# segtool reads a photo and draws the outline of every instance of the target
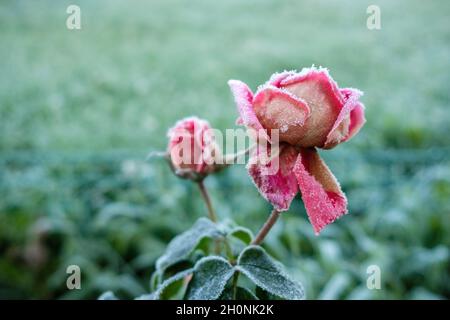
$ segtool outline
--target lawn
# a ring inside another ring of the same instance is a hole
[[[81,7],[82,30],[66,29],[66,7],[74,1],[0,1],[0,9],[0,298],[96,298],[104,290],[114,290],[119,297],[130,298],[146,292],[154,264],[170,239],[206,213],[196,188],[187,182],[177,180],[163,161],[145,161],[148,151],[165,149],[167,128],[183,116],[198,115],[219,129],[234,128],[237,112],[226,81],[239,78],[255,89],[274,72],[312,66],[325,66],[341,87],[356,87],[364,90],[367,122],[361,133],[350,142],[323,154],[349,198],[350,213],[315,237],[299,197],[265,244],[267,250],[286,265],[290,274],[304,283],[308,299],[450,298],[450,114],[450,29],[448,23],[449,1],[376,1],[381,9],[381,30],[371,30],[366,27],[368,1],[209,1],[203,0],[181,1],[75,1]],[[241,164],[206,180],[219,217],[233,219],[256,232],[271,209],[256,191]],[[80,264],[83,273],[82,290],[66,290],[66,266]],[[377,264],[382,270],[382,290],[367,290],[367,266]]]

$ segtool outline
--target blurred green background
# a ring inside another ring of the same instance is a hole
[[[308,299],[413,299],[450,297],[450,74],[450,31],[448,19],[450,1],[273,1],[251,0],[245,1],[169,0],[147,1],[14,1],[0,0],[0,298],[97,298],[102,291],[113,290],[121,298],[132,298],[149,290],[149,281],[155,261],[171,238],[192,225],[197,218],[206,214],[195,185],[176,179],[162,161],[145,162],[148,151],[165,149],[167,128],[180,118],[194,114],[207,119],[218,129],[232,128],[237,115],[226,81],[231,78],[243,80],[254,89],[274,72],[317,65],[326,66],[341,87],[354,86],[363,90],[368,122],[357,137],[331,151],[321,153],[349,196],[349,213],[315,237],[299,198],[269,236],[265,246],[275,258],[283,262],[292,276],[305,284]],[[232,219],[256,232],[271,208],[259,195],[240,164],[206,181],[219,217]],[[77,263],[82,271],[82,290],[66,289],[66,266]],[[66,29],[66,8],[70,4],[80,5],[82,30]],[[368,31],[366,8],[372,3],[381,7],[381,30]],[[366,268],[374,263],[381,268],[382,290],[368,290]]]

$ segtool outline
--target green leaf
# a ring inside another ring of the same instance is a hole
[[[184,294],[183,290],[186,286],[186,278],[193,273],[194,269],[188,269],[174,275],[163,282],[154,293],[154,298],[160,300],[165,300],[173,298],[181,299]]]
[[[238,226],[240,227],[236,227],[229,232],[228,236],[236,238],[240,240],[247,245],[248,245],[252,242],[253,238],[253,233],[249,229],[242,227]]]
[[[155,294],[144,294],[140,296],[136,298],[134,299],[136,300],[155,300]]]
[[[236,300],[259,300],[257,296],[248,289],[243,287],[236,287]],[[232,286],[228,286],[224,291],[220,297],[220,300],[234,300],[234,294]]]
[[[236,290],[236,300],[259,300],[254,293],[249,290],[249,289],[241,287],[237,287]]]
[[[236,268],[258,286],[271,293],[282,298],[292,300],[304,299],[304,290],[301,284],[292,280],[285,272],[282,267],[281,264],[275,261],[266,253],[264,249],[258,246],[249,246],[240,254]]]
[[[269,292],[258,286],[256,286],[255,293],[258,298],[258,299],[263,300],[286,300],[282,298]]]
[[[162,278],[162,276],[159,270],[155,270],[150,279],[150,291],[152,291],[152,292],[156,290],[161,282]]]
[[[231,264],[223,258],[218,256],[212,256],[203,258],[197,262],[194,268],[194,275],[189,285],[186,297],[189,300],[214,300],[219,298],[223,291],[228,281],[233,275],[235,271]]]
[[[174,238],[169,244],[165,253],[156,261],[156,269],[162,272],[168,267],[172,265],[188,258],[191,253],[202,240],[203,239],[208,237],[215,238],[222,236],[216,224],[205,218],[200,218],[193,226],[193,227]]]
[[[216,242],[210,237],[205,237],[201,239],[195,247],[194,250],[200,254],[202,254],[202,257],[206,255],[211,251],[213,247]]]
[[[119,300],[112,291],[107,291],[100,295],[101,296],[97,299],[100,300]]]

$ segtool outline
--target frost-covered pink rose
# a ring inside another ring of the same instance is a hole
[[[203,176],[213,171],[215,167],[214,157],[218,151],[214,140],[211,127],[207,121],[194,117],[188,117],[177,122],[168,132],[169,143],[168,144],[168,152],[172,166],[176,174],[185,177],[191,176],[193,174]]]
[[[279,170],[273,174],[265,174],[264,166],[270,166],[253,161],[249,162],[249,173],[262,195],[279,211],[288,210],[295,195],[300,191],[310,220],[317,234],[328,224],[347,212],[347,200],[336,179],[318,154],[316,148],[330,149],[354,136],[365,123],[364,106],[359,100],[362,95],[361,91],[351,88],[339,88],[325,68],[304,68],[300,73],[290,71],[274,74],[254,95],[245,83],[235,80],[228,81],[240,114],[237,122],[255,130],[266,130],[270,136],[270,129],[278,129],[280,145],[279,162]]]

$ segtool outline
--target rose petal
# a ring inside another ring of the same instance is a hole
[[[304,204],[310,221],[313,226],[316,235],[327,225],[333,222],[339,217],[347,212],[347,199],[342,191],[338,182],[327,166],[320,157],[316,149],[311,148],[307,149],[301,149],[293,170],[298,182]]]
[[[361,108],[361,104],[358,99],[364,94],[356,89],[348,88],[340,90],[344,101],[344,105],[327,137],[327,139],[323,147],[325,149],[330,149],[342,142],[346,141],[350,137],[351,117],[352,112],[358,107]],[[353,132],[352,136],[361,128],[364,123],[355,115],[361,114],[358,111],[354,116]],[[359,128],[355,131],[356,126]]]
[[[249,161],[248,167],[248,171],[261,195],[269,202],[270,202],[277,211],[284,211],[288,210],[293,199],[298,191],[298,185],[295,177],[292,172],[298,154],[294,147],[288,145],[284,145],[280,147],[281,150],[279,156],[274,159],[268,164],[264,165],[262,164],[254,158]],[[271,172],[269,168],[271,164],[272,166],[274,161],[279,161],[278,168],[275,172]],[[252,157],[256,157],[254,153]]]
[[[274,73],[266,84],[267,85],[271,85],[276,87],[280,87],[281,81],[282,81],[288,77],[296,74],[295,71],[283,71],[285,72],[278,73]]]
[[[310,69],[304,69],[299,73],[288,77],[281,81],[280,86],[294,95],[305,101],[311,110],[311,114],[304,126],[293,128],[292,135],[301,138],[290,143],[303,147],[307,147],[322,146],[326,142],[327,136],[331,130],[344,104],[344,102],[339,92],[337,85],[329,75],[326,69],[308,68]]]
[[[287,87],[293,85],[310,80],[318,82],[323,82],[323,89],[329,91],[327,93],[330,97],[337,104],[342,104],[342,98],[340,94],[338,85],[332,78],[329,74],[327,69],[323,68],[317,68],[314,67],[310,68],[303,68],[300,73],[296,73],[282,80],[280,84],[283,87]]]
[[[296,128],[303,126],[310,113],[309,107],[305,102],[289,93],[273,86],[264,86],[255,96],[253,100],[254,109],[261,124],[267,129],[279,129],[279,135],[280,141],[292,144],[302,137],[295,134],[299,131]]]
[[[249,88],[246,84],[240,81],[236,80],[229,80],[228,83],[232,92],[233,93],[240,117],[236,120],[236,124],[245,125],[246,127],[254,130],[254,132],[248,132],[252,137],[258,140],[260,139],[270,141],[270,138],[267,133],[266,130],[259,121],[254,111],[253,102],[253,94]]]
[[[240,81],[236,80],[231,80],[227,82],[233,94],[240,116],[237,121],[247,126],[256,130],[263,129],[263,128],[256,115],[253,109],[252,101],[253,99],[253,94],[249,87],[244,83]]]
[[[356,107],[351,111],[350,116],[350,125],[348,135],[344,138],[343,142],[348,140],[358,133],[359,131],[365,123],[366,121],[364,113],[364,106],[362,103],[358,103]]]

